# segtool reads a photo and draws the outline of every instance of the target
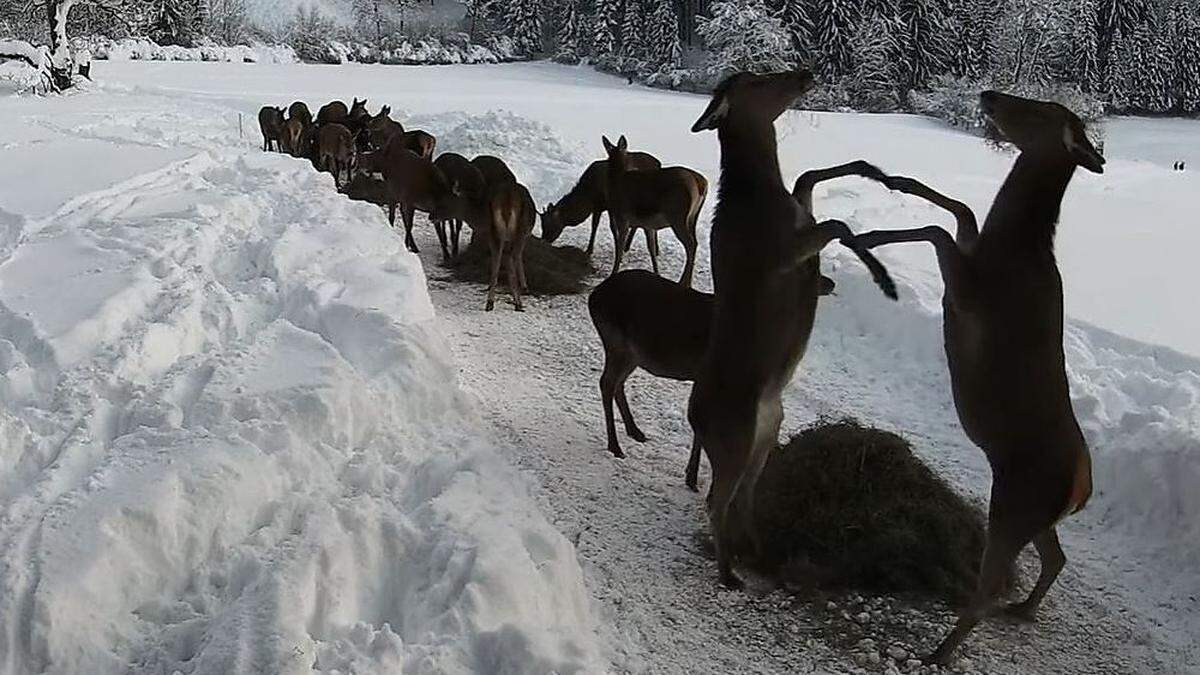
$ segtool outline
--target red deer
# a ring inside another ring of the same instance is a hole
[[[554,243],[565,228],[579,225],[591,216],[591,232],[586,252],[588,256],[592,255],[601,215],[609,210],[608,189],[608,160],[599,160],[590,164],[572,189],[557,204],[547,204],[541,216],[542,239],[548,243]],[[629,169],[633,170],[656,169],[661,168],[661,162],[650,154],[642,152],[628,152]]]
[[[259,110],[258,118],[263,139],[263,151],[271,151],[273,142],[275,150],[281,150],[281,139],[284,123],[284,108],[265,106]]]
[[[443,250],[443,258],[448,260],[459,256],[459,235],[463,223],[471,213],[474,204],[480,203],[485,198],[485,183],[483,175],[475,164],[460,154],[454,153],[443,153],[433,162],[444,174],[451,185],[452,195],[450,210],[445,214],[438,214],[439,218],[434,224]],[[447,236],[446,227],[447,223],[451,226]],[[447,251],[447,237],[451,242]]]
[[[318,112],[316,122],[319,126],[335,122],[339,123],[345,120],[349,113],[347,106],[341,101],[333,101],[321,107]],[[357,98],[354,102],[357,103]]]
[[[286,121],[283,126],[281,134],[280,143],[281,150],[293,156],[301,156],[302,144],[302,140],[304,129],[303,123],[299,120],[294,118]]]
[[[1063,349],[1063,289],[1052,246],[1063,197],[1077,167],[1102,174],[1105,160],[1088,139],[1083,121],[1063,106],[987,91],[980,96],[982,110],[993,126],[1021,152],[995,199],[980,233],[970,209],[908,178],[894,178],[894,187],[945,205],[959,220],[956,238],[938,226],[898,231],[878,231],[859,236],[858,243],[870,247],[899,242],[927,242],[933,244],[945,288],[943,302],[945,347],[955,405],[965,433],[986,454],[993,474],[987,538],[977,591],[950,633],[927,660],[944,665],[977,623],[991,612],[1008,571],[1022,549],[1032,541],[1041,560],[1041,572],[1027,600],[1007,606],[1007,613],[1029,621],[1066,562],[1055,528],[1061,520],[1083,508],[1091,493],[1091,459],[1071,404]]]
[[[420,253],[412,234],[413,222],[416,211],[432,214],[443,214],[450,210],[452,195],[449,182],[441,171],[432,161],[417,155],[393,139],[384,150],[365,154],[360,162],[360,170],[382,173],[389,190],[389,221],[394,227],[396,213],[399,209],[405,229],[405,244],[412,253]]]
[[[301,101],[295,101],[288,107],[288,120],[298,120],[305,128],[313,123],[313,118],[309,109],[305,103]]]
[[[691,287],[697,248],[696,224],[707,193],[707,180],[699,173],[683,167],[672,167],[634,171],[629,162],[627,140],[622,135],[615,146],[605,136],[602,140],[608,155],[608,187],[610,228],[613,232],[615,253],[612,273],[619,271],[624,252],[634,229],[643,227],[647,232],[646,236],[654,271],[658,272],[657,230],[670,227],[686,250],[686,261],[680,284]]]
[[[782,395],[806,349],[813,326],[821,283],[819,252],[835,238],[857,252],[887,296],[896,298],[895,286],[883,266],[857,244],[847,225],[839,221],[815,222],[811,213],[787,192],[780,176],[774,120],[815,84],[811,72],[799,71],[761,75],[738,73],[719,83],[706,110],[692,127],[693,132],[717,129],[721,152],[720,190],[711,232],[714,303],[709,343],[689,399],[688,420],[713,469],[707,510],[715,542],[720,583],[738,589],[744,584],[732,568],[735,534],[748,537],[756,552],[762,550],[753,523],[754,491],[770,451],[776,446],[783,416]],[[740,528],[730,518],[735,502],[741,524]]]
[[[487,230],[489,246],[491,251],[491,272],[486,305],[486,311],[494,310],[495,292],[502,263],[507,265],[509,286],[512,293],[516,312],[525,311],[521,293],[528,288],[524,265],[524,248],[536,222],[536,209],[529,191],[517,181],[488,185],[487,207],[490,212],[490,226]],[[472,228],[478,228],[477,221],[472,221]]]
[[[420,156],[428,159],[432,159],[436,146],[436,139],[433,135],[421,130],[410,130],[403,133],[405,146]]]
[[[342,186],[342,176],[344,172],[347,182],[352,177],[356,158],[354,139],[350,131],[343,125],[336,123],[331,123],[321,127],[317,136],[318,155],[320,168],[331,172],[338,187]]]
[[[383,149],[394,136],[404,134],[404,128],[400,123],[390,118],[391,107],[385,105],[378,114],[370,118],[366,125],[368,138],[371,146],[377,149]]]

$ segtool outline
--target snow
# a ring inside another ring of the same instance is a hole
[[[706,531],[701,501],[680,486],[690,435],[683,413],[687,386],[634,376],[630,404],[652,440],[619,463],[606,454],[596,387],[601,356],[581,298],[532,299],[529,311],[483,314],[479,289],[441,280],[430,228],[418,225],[425,263],[403,251],[376,209],[344,201],[306,163],[260,153],[252,118],[260,105],[361,96],[439,137],[439,150],[506,157],[541,205],[561,195],[600,150],[599,135],[625,133],[634,146],[717,178],[716,139],[687,133],[703,98],[646,89],[584,69],[542,64],[437,68],[114,62],[95,64],[96,91],[70,97],[0,99],[7,117],[27,121],[1,130],[0,260],[0,672],[300,672],[470,671],[847,672],[847,656],[806,634],[817,620],[770,595],[718,593],[697,536]],[[1076,408],[1095,455],[1096,493],[1088,508],[1062,528],[1070,565],[1050,595],[1036,632],[989,625],[967,644],[967,655],[987,672],[1189,670],[1200,666],[1192,636],[1200,629],[1195,540],[1200,533],[1200,359],[1186,254],[1197,241],[1188,206],[1198,173],[1172,173],[1163,148],[1184,148],[1197,122],[1119,119],[1108,127],[1109,163],[1105,176],[1079,175],[1068,192],[1058,245],[1070,317],[1066,352]],[[940,345],[940,289],[928,250],[915,245],[882,251],[901,285],[901,303],[885,302],[856,263],[830,255],[838,295],[824,301],[809,355],[785,399],[788,432],[822,416],[849,414],[903,433],[952,485],[982,502],[990,479],[985,459],[958,429]],[[780,124],[783,175],[861,157],[928,181],[984,212],[1013,158],[933,122],[916,117],[791,113]],[[856,230],[947,222],[944,213],[852,178],[817,188],[818,214],[846,218]],[[699,285],[707,287],[707,227],[713,199],[702,217]],[[665,275],[682,265],[681,248],[665,236]],[[596,263],[605,268],[612,246],[602,233]],[[567,230],[568,242],[586,241],[586,226]],[[647,266],[639,244],[629,265]]]

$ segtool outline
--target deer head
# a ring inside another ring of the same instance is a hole
[[[728,77],[717,86],[708,107],[692,127],[693,132],[717,129],[730,118],[741,118],[750,121],[774,121],[801,96],[812,88],[815,82],[813,74],[807,68],[794,71],[768,74],[737,73]]]
[[[626,137],[622,134],[615,145],[605,136],[602,136],[602,141],[608,156],[608,160],[611,167],[621,171],[627,170],[628,160],[627,149],[628,151],[628,143]]]
[[[553,243],[561,234],[565,227],[562,218],[560,210],[557,205],[551,203],[547,203],[544,211],[540,214],[542,234],[541,238],[548,243]]]
[[[1106,160],[1087,137],[1086,128],[1082,120],[1068,109],[1057,103],[1032,100],[995,91],[985,91],[979,96],[982,113],[1001,135],[1023,152],[1065,157],[1077,165],[1094,173],[1103,173]]]

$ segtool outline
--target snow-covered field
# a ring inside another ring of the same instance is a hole
[[[705,531],[699,500],[680,487],[688,434],[682,412],[686,387],[634,376],[630,401],[653,440],[619,463],[605,455],[596,389],[600,358],[581,298],[533,299],[529,312],[483,314],[479,289],[440,280],[427,227],[422,229],[423,261],[405,252],[377,209],[347,202],[304,162],[260,153],[254,114],[261,104],[365,96],[439,136],[439,149],[506,156],[541,204],[557,198],[600,151],[599,134],[626,133],[634,146],[717,178],[716,138],[686,131],[704,103],[700,97],[644,89],[582,69],[536,64],[418,68],[166,63],[97,63],[98,86],[63,98],[0,98],[0,276],[0,672],[550,672],[785,672],[853,669],[846,653],[810,636],[813,619],[777,597],[718,592],[696,536]],[[1088,510],[1065,526],[1068,566],[1036,627],[989,626],[967,645],[972,668],[998,672],[1182,672],[1200,668],[1194,640],[1200,615],[1200,359],[1200,330],[1188,257],[1200,241],[1193,211],[1200,180],[1199,122],[1118,120],[1108,128],[1109,172],[1078,177],[1067,195],[1059,241],[1069,311],[1068,358],[1076,406],[1095,453],[1097,492]],[[786,399],[789,430],[823,415],[851,414],[911,436],[927,460],[963,491],[982,500],[990,477],[983,456],[961,435],[949,398],[939,338],[939,287],[927,249],[884,251],[902,285],[902,303],[884,302],[855,264],[830,255],[839,294],[824,304],[810,356]],[[780,124],[783,173],[865,157],[891,171],[918,176],[984,212],[1011,160],[976,140],[915,117],[790,113]],[[862,181],[845,180],[817,190],[817,210],[860,229],[946,222],[942,213]],[[667,274],[677,271],[682,255],[667,236]],[[1172,173],[1173,153],[1194,161],[1196,171]],[[708,287],[705,212],[699,285]],[[612,250],[604,234],[597,254],[602,267]]]

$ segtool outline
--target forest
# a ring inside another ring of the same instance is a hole
[[[831,109],[922,110],[938,92],[977,89],[980,84],[1043,93],[1116,112],[1185,115],[1200,112],[1200,0],[464,0],[328,0],[326,5],[302,5],[290,21],[269,28],[250,21],[249,0],[78,0],[68,18],[69,35],[146,36],[160,44],[189,46],[206,40],[226,45],[250,41],[290,43],[305,60],[322,60],[329,40],[376,46],[421,34],[451,35],[484,45],[505,38],[523,58],[549,58],[568,63],[584,61],[653,85],[704,90],[732,70],[767,70],[804,65],[814,68],[826,84],[817,103]],[[48,6],[72,0],[0,0],[0,36],[46,42]],[[434,9],[451,5],[453,21],[440,23],[423,20]]]

